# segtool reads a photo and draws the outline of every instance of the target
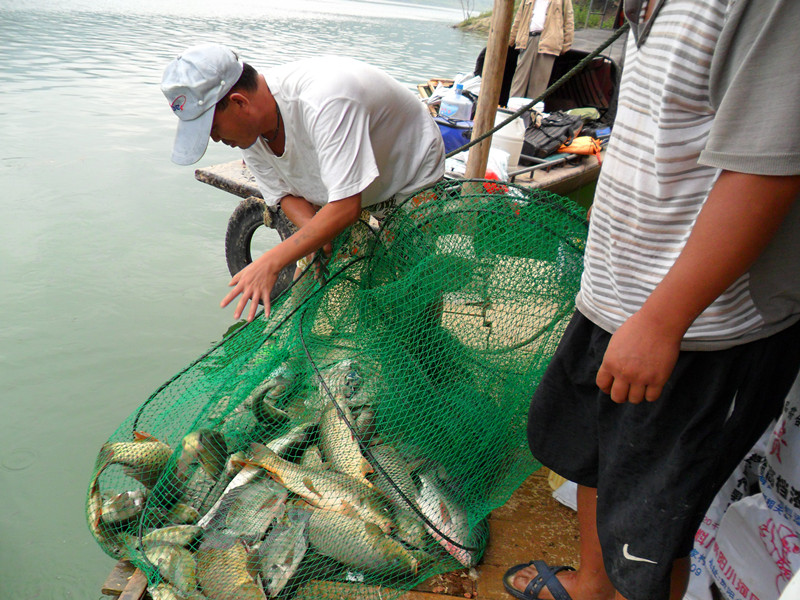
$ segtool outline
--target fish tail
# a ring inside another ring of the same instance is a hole
[[[268,460],[268,456],[260,460],[244,459],[236,459],[232,461],[232,464],[240,465],[242,468],[247,467],[253,467],[265,470],[270,476],[274,480],[282,485],[285,485],[283,478],[280,475],[277,465]]]

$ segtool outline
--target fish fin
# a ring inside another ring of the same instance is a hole
[[[361,468],[361,473],[365,476],[370,473],[374,473],[374,469],[370,463],[367,459],[362,457]]]
[[[310,477],[304,477],[302,480],[303,485],[313,494],[319,498],[322,498],[322,495],[316,490]]]
[[[340,503],[344,510],[340,511],[347,516],[360,519],[358,513],[351,503],[343,499]]]
[[[364,531],[369,535],[373,536],[377,536],[384,537],[384,531],[377,525],[373,523],[364,521]]]
[[[148,433],[140,431],[134,431],[133,433],[134,441],[138,442],[142,442],[146,441],[151,442],[155,442],[160,441],[155,437]]]
[[[95,470],[98,476],[103,470],[111,464],[114,454],[113,444],[109,443],[104,443],[98,454],[95,464]]]
[[[444,501],[440,499],[440,512],[444,522],[448,524],[452,522],[452,518],[448,509]]]

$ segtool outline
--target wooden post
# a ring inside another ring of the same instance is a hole
[[[473,139],[478,137],[493,127],[501,89],[513,12],[514,0],[494,0],[493,12],[478,102],[473,129]],[[483,178],[485,175],[491,141],[491,137],[470,148],[465,177],[470,178]]]

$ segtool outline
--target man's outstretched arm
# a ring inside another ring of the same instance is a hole
[[[263,302],[266,314],[270,312],[270,294],[279,274],[284,267],[307,255],[311,254],[328,244],[345,229],[357,222],[361,212],[361,193],[329,203],[306,220],[299,230],[276,246],[263,254],[231,279],[229,286],[233,288],[221,301],[221,307],[227,307],[237,296],[241,296],[234,312],[234,319],[240,318],[248,302],[251,302],[247,320],[252,321],[255,316],[259,302]]]

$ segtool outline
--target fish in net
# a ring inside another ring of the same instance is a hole
[[[146,573],[153,599],[391,598],[435,575],[477,565],[489,539],[487,519],[539,465],[527,450],[527,406],[571,315],[580,279],[587,226],[582,209],[562,197],[513,185],[464,180],[442,182],[413,196],[375,228],[361,221],[337,237],[325,278],[315,278],[313,264],[271,307],[271,315],[234,328],[216,345],[160,387],[127,418],[100,449],[89,485],[86,508],[89,528],[104,551],[115,558],[127,558]]]

